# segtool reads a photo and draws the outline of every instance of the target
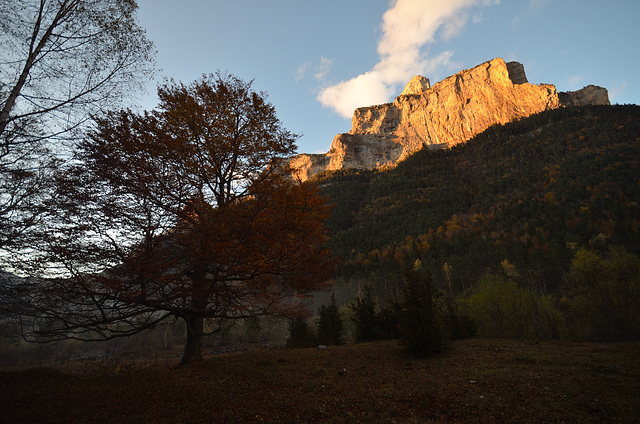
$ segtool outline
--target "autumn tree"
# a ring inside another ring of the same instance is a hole
[[[153,47],[136,21],[137,3],[133,0],[2,0],[0,4],[0,118],[0,251],[5,259],[8,252],[30,243],[29,230],[41,227],[44,209],[43,204],[51,187],[51,172],[60,164],[57,158],[63,150],[61,138],[67,139],[77,130],[82,128],[92,114],[119,104],[140,88],[152,67]]]
[[[640,341],[640,313],[638,307],[640,300],[640,258],[619,246],[612,246],[602,252],[580,248],[574,255],[569,272],[565,275],[565,286],[570,299],[565,299],[566,316],[568,323],[572,324],[570,336],[600,341]]]
[[[26,337],[105,339],[132,334],[171,320],[183,319],[188,333],[182,363],[200,360],[202,336],[220,329],[224,321],[268,316],[287,317],[299,312],[304,294],[324,287],[330,262],[323,225],[329,208],[312,183],[296,183],[284,175],[282,159],[295,151],[295,136],[283,127],[265,94],[253,91],[252,83],[219,72],[186,85],[171,80],[158,88],[159,108],[140,114],[125,110],[96,118],[94,132],[77,147],[74,164],[61,173],[56,206],[55,226],[42,241],[42,251],[33,260],[48,264],[49,277],[22,291],[22,318],[31,317]]]

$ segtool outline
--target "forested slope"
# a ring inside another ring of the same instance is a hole
[[[550,292],[556,291],[575,251],[581,247],[604,248],[610,245],[624,246],[631,253],[640,254],[640,106],[591,106],[551,110],[505,125],[494,126],[467,142],[448,150],[422,150],[392,169],[376,171],[346,170],[321,175],[323,192],[335,205],[328,223],[332,247],[341,259],[338,281],[371,283],[376,287],[378,294],[391,295],[402,279],[402,268],[418,259],[429,268],[436,282],[449,284],[456,293],[471,286],[486,272],[499,268],[505,259],[522,273],[528,273]]]

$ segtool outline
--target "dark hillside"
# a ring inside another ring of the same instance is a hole
[[[454,289],[459,291],[476,281],[486,270],[496,268],[505,259],[519,268],[533,272],[552,290],[568,267],[572,254],[576,248],[592,246],[597,243],[618,245],[637,255],[640,251],[640,106],[592,106],[551,110],[505,125],[493,126],[473,139],[450,150],[424,150],[413,155],[393,169],[385,171],[341,171],[324,175],[323,191],[336,205],[329,222],[332,246],[343,260],[339,277],[346,281],[358,279],[379,283],[397,282],[403,266],[418,259],[430,267],[437,281],[443,281],[442,269],[445,262],[449,265]]]

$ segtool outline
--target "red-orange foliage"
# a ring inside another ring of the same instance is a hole
[[[64,316],[45,299],[37,307],[38,314],[63,325],[53,325],[53,336],[75,336],[88,328],[105,338],[129,334],[160,323],[167,318],[182,319],[187,323],[187,341],[183,362],[199,360],[205,320],[211,321],[209,328],[216,332],[223,320],[265,316],[287,316],[299,312],[301,295],[324,288],[331,262],[323,225],[330,208],[312,183],[298,184],[284,177],[279,160],[295,151],[295,136],[282,127],[265,95],[253,91],[250,84],[231,76],[218,74],[205,77],[187,86],[172,81],[159,88],[160,109],[140,114],[125,110],[96,119],[96,130],[80,146],[76,154],[77,165],[67,170],[60,180],[57,229],[49,234],[46,261],[64,267],[68,278],[54,281],[60,299],[52,305],[66,308],[70,312]]]

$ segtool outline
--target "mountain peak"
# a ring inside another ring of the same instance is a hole
[[[430,80],[420,75],[415,75],[409,82],[405,87],[401,94],[402,95],[418,95],[422,93],[430,88]]]

